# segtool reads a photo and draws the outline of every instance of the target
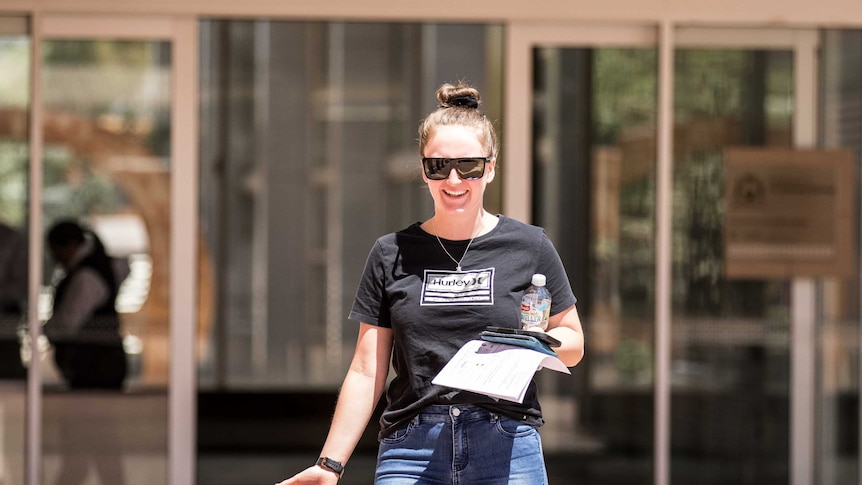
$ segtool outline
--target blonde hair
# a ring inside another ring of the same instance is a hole
[[[424,149],[435,130],[439,126],[462,126],[474,129],[486,151],[486,156],[491,159],[496,159],[499,151],[497,135],[492,122],[478,110],[481,99],[479,91],[463,81],[459,81],[457,85],[446,83],[439,87],[436,94],[438,101],[438,108],[424,119],[419,127],[419,155],[424,157]]]

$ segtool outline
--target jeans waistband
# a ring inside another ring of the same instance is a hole
[[[450,405],[430,405],[424,408],[413,420],[427,419],[434,420],[456,418],[460,420],[471,420],[480,419],[492,421],[498,419],[499,415],[476,405],[470,404],[454,404]]]

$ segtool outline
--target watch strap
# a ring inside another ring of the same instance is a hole
[[[343,464],[338,461],[324,456],[320,456],[315,464],[326,469],[334,472],[341,478],[344,472],[344,468]]]

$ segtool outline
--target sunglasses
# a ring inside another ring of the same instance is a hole
[[[447,179],[453,167],[461,179],[468,180],[475,180],[480,178],[484,175],[486,162],[490,159],[486,157],[464,157],[462,158],[422,158],[422,164],[426,177],[431,180],[442,180]]]

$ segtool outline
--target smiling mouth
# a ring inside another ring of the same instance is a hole
[[[455,191],[443,190],[443,192],[447,195],[454,197],[459,197],[464,195],[468,192],[466,191]]]

